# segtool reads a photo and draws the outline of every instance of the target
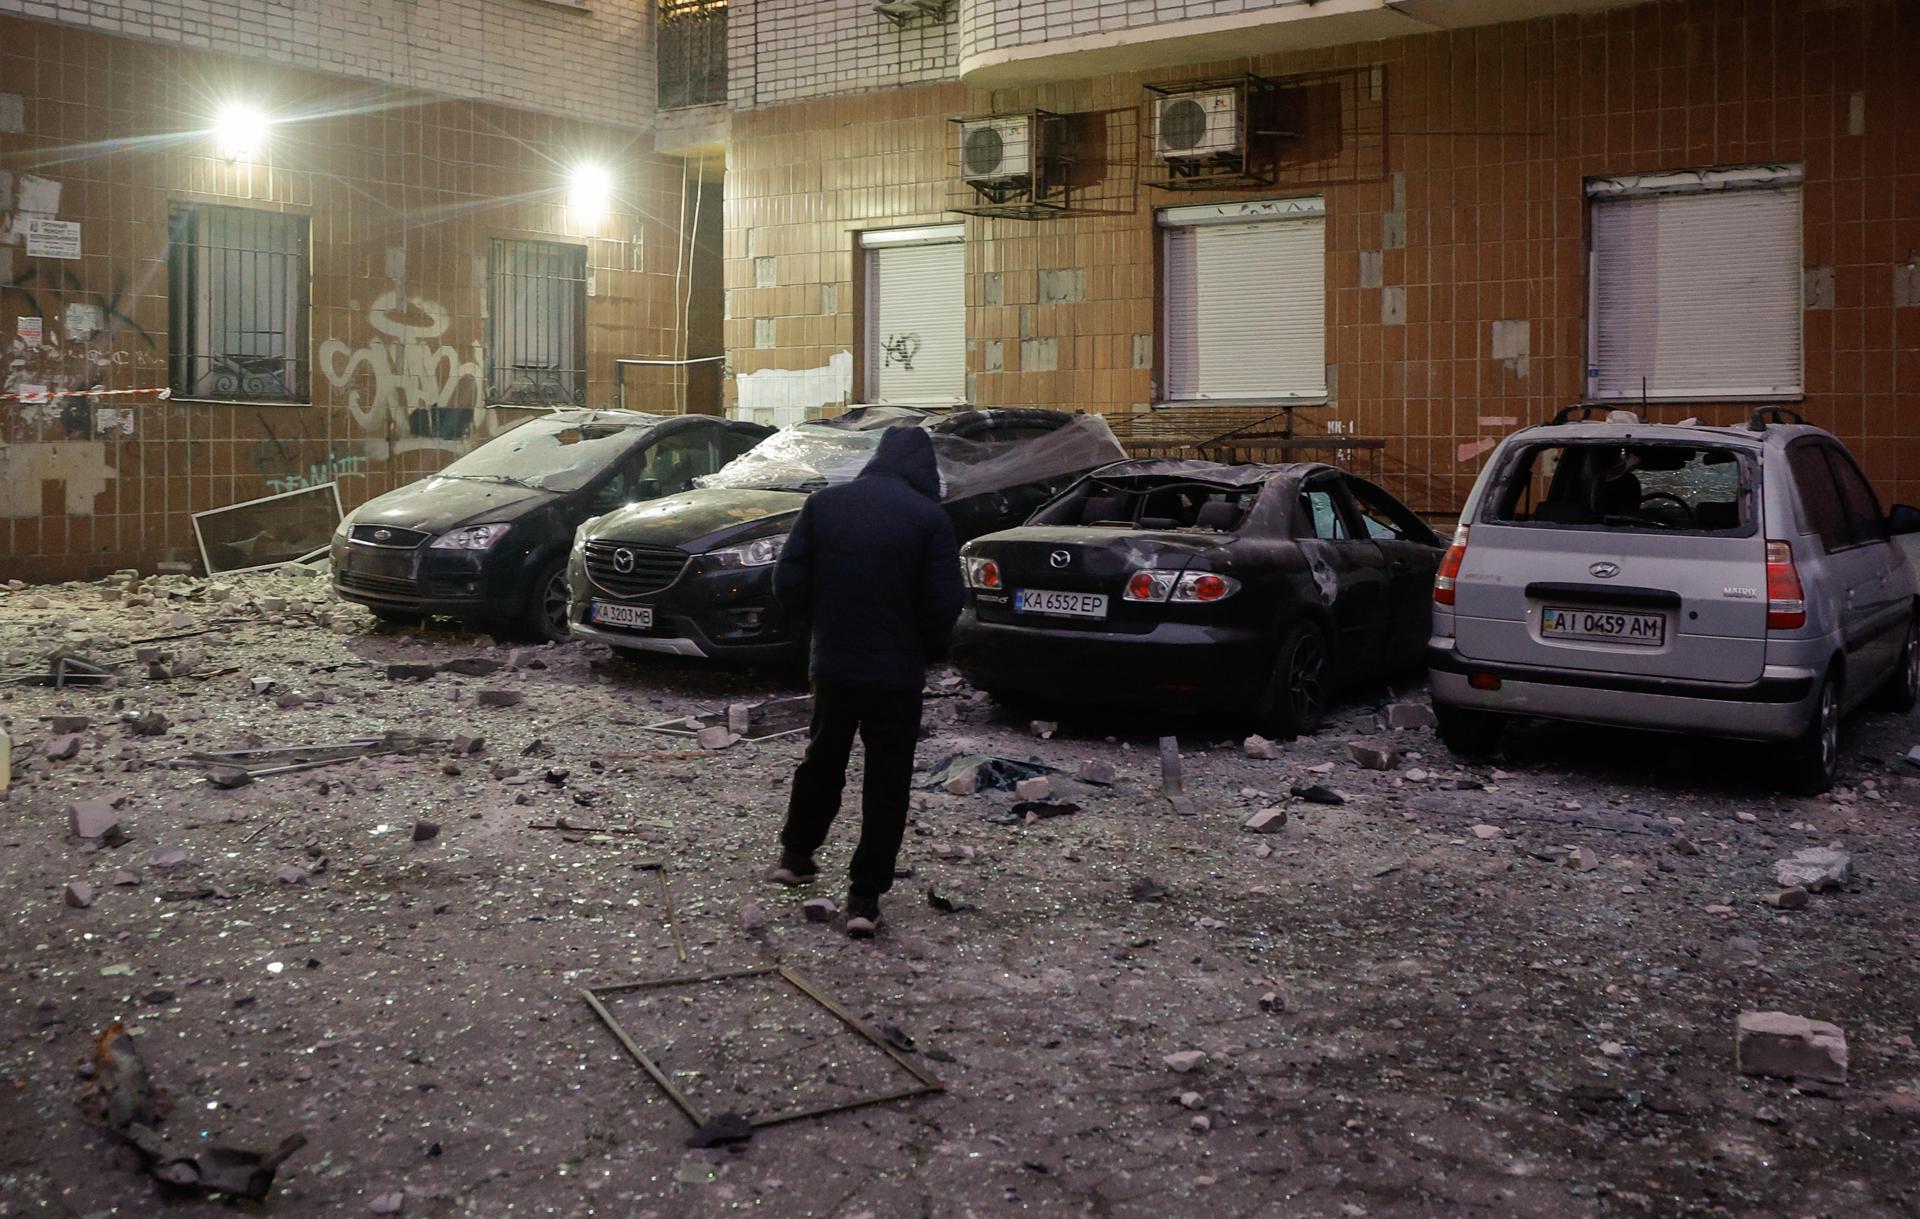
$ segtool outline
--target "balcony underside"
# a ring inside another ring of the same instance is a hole
[[[981,88],[1015,87],[1084,77],[1319,48],[1563,14],[1591,13],[1644,0],[1321,0],[1278,7],[1265,7],[1225,16],[1159,23],[1124,30],[989,49],[962,57],[959,67],[963,82]]]

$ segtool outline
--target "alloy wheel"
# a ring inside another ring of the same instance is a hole
[[[565,570],[561,569],[549,583],[543,595],[543,609],[550,639],[565,639],[568,634],[569,593]]]
[[[1293,650],[1289,665],[1287,691],[1297,723],[1314,724],[1323,712],[1325,703],[1325,678],[1326,656],[1323,644],[1317,634],[1309,633],[1298,640]]]
[[[1840,718],[1838,707],[1837,687],[1831,681],[1823,688],[1819,710],[1819,743],[1821,764],[1827,773],[1832,773],[1837,765]]]

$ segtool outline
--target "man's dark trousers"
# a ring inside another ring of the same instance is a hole
[[[793,856],[810,857],[821,846],[840,807],[849,758],[856,731],[865,749],[861,834],[851,863],[849,895],[874,899],[890,889],[909,807],[913,767],[922,714],[921,691],[895,691],[838,682],[816,682],[807,751],[793,781],[786,824],[780,837],[784,850]]]

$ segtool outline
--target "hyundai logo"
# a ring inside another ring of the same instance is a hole
[[[1592,576],[1603,579],[1609,579],[1619,575],[1620,567],[1614,563],[1602,561],[1591,564],[1588,569]]]
[[[1071,552],[1064,550],[1056,550],[1049,555],[1049,564],[1056,569],[1068,567],[1072,560]]]
[[[615,551],[613,555],[613,565],[615,570],[623,574],[632,573],[635,561],[635,556],[631,550],[622,548]]]
[[[392,536],[391,530],[382,528],[374,531],[372,536],[374,541],[379,542],[384,542],[390,540]]]

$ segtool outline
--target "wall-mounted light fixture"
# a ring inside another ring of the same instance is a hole
[[[579,223],[591,225],[603,219],[611,209],[613,190],[612,175],[603,165],[582,162],[571,170],[568,184],[567,209]]]
[[[217,114],[211,130],[215,145],[222,157],[229,161],[254,161],[264,148],[271,123],[265,114],[256,107],[243,103],[230,103]]]

